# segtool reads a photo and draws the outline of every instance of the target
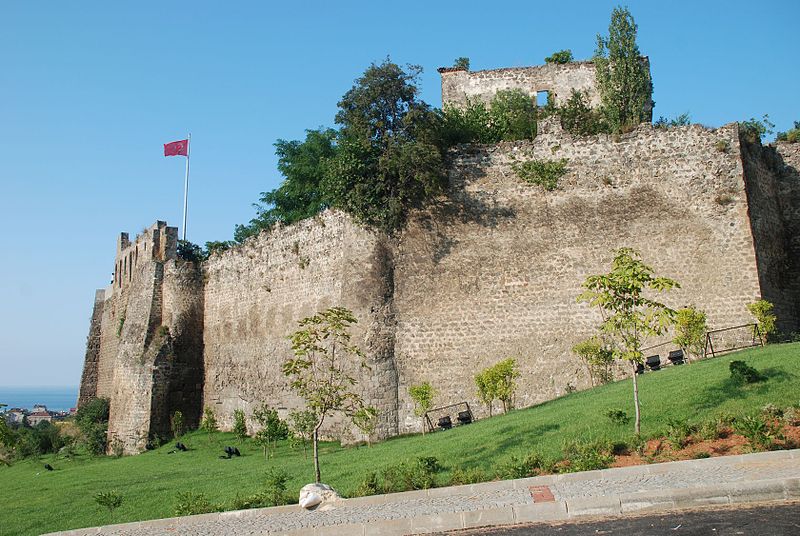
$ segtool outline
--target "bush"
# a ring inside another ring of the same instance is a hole
[[[764,380],[765,378],[761,373],[754,368],[748,365],[744,361],[736,360],[730,363],[729,368],[731,374],[731,378],[734,383],[740,385],[759,382]]]
[[[619,425],[625,425],[629,423],[631,417],[624,411],[620,409],[609,409],[605,414],[613,424]]]
[[[783,417],[783,410],[774,404],[768,403],[761,408],[761,413],[765,418],[774,419],[779,419]]]
[[[176,411],[172,414],[171,421],[171,428],[173,435],[174,439],[179,439],[183,435],[185,428],[183,415],[181,411]]]
[[[23,458],[58,452],[67,442],[67,438],[62,437],[58,427],[47,421],[43,421],[32,427],[22,427],[17,430],[17,438],[16,451],[19,456]]]
[[[380,489],[377,474],[373,472],[368,474],[364,480],[355,491],[354,495],[360,497],[374,495],[379,493]]]
[[[800,426],[800,410],[796,407],[790,407],[785,409],[783,413],[783,419],[785,423],[791,426]]]
[[[184,260],[196,263],[206,260],[206,255],[200,246],[189,241],[185,240],[178,240],[176,251],[177,257]]]
[[[780,438],[780,427],[770,422],[761,415],[748,415],[736,420],[734,427],[735,431],[746,438],[754,450],[769,450],[774,444],[775,440]]]
[[[572,51],[569,49],[559,51],[555,52],[552,55],[545,58],[545,62],[549,64],[565,64],[573,61],[574,57]]]
[[[776,322],[777,318],[773,313],[774,306],[771,302],[762,299],[747,305],[747,309],[753,316],[757,322],[758,332],[763,338],[766,343],[769,339],[776,330]]]
[[[218,426],[216,417],[214,412],[212,408],[206,405],[203,412],[203,416],[200,425],[200,429],[208,434],[210,440],[217,431],[218,433]]]
[[[563,453],[564,459],[568,463],[561,467],[561,472],[576,472],[603,469],[608,468],[614,460],[612,445],[606,441],[592,441],[588,442],[574,441],[570,441],[565,445]]]
[[[573,135],[580,136],[584,136],[593,135],[601,133],[610,133],[611,129],[604,116],[600,110],[592,109],[589,103],[588,95],[584,92],[573,90],[570,97],[562,106],[557,109],[562,128]]]
[[[691,119],[689,113],[685,112],[672,119],[668,119],[663,116],[659,117],[653,124],[655,128],[663,128],[681,126],[687,126],[691,124]]]
[[[613,352],[603,344],[603,341],[597,337],[591,337],[591,338],[578,343],[572,347],[572,352],[576,354],[586,366],[592,386],[609,383],[613,380],[613,372],[611,366],[614,360]]]
[[[240,409],[236,409],[233,413],[234,424],[232,430],[234,434],[240,442],[244,441],[244,440],[248,435],[244,411]]]
[[[468,57],[459,57],[454,60],[453,67],[457,69],[462,69],[468,71],[470,70],[470,61]]]
[[[702,422],[697,428],[697,433],[700,438],[704,440],[715,440],[725,436],[726,434],[726,425],[723,419],[717,418],[711,419]]]
[[[449,483],[449,486],[473,484],[489,480],[487,474],[480,468],[475,467],[473,468],[465,468],[457,467],[452,472]]]
[[[687,356],[687,360],[689,355],[696,358],[701,357],[705,349],[705,343],[707,328],[707,317],[705,313],[692,306],[679,309],[675,318],[675,336],[673,340],[684,352]]]
[[[428,489],[436,486],[435,476],[441,469],[437,459],[432,457],[423,457],[412,461],[408,461],[388,467],[381,472],[381,482],[378,488],[384,493],[399,492],[413,490]]]
[[[677,419],[670,418],[667,422],[667,431],[666,438],[669,443],[677,450],[684,448],[689,443],[690,435],[694,432],[695,428],[686,421]]]
[[[109,415],[110,403],[109,399],[103,398],[95,398],[86,403],[78,409],[75,418],[75,422],[81,432],[81,440],[89,452],[93,454],[100,455],[105,453],[107,448],[107,432]]]
[[[549,191],[553,190],[558,186],[558,181],[566,172],[566,165],[568,161],[565,159],[551,161],[545,160],[532,160],[521,163],[517,163],[513,164],[512,168],[521,179],[529,183],[539,185]]]
[[[116,491],[108,491],[106,492],[97,493],[94,498],[95,502],[102,507],[107,508],[111,512],[122,504],[123,500],[123,496]]]
[[[777,135],[777,141],[781,141],[791,143],[797,143],[800,139],[800,121],[794,121],[794,127],[788,131],[784,132],[779,132]]]
[[[445,145],[450,146],[467,143],[495,143],[499,140],[497,134],[490,124],[489,110],[485,104],[479,101],[477,102],[468,102],[465,107],[446,106],[441,114],[440,135]]]
[[[271,469],[266,473],[265,482],[265,490],[264,495],[270,506],[277,506],[287,504],[293,500],[286,494],[289,475],[282,469]]]
[[[219,510],[219,507],[211,503],[204,494],[187,491],[185,492],[179,492],[177,496],[177,500],[175,508],[175,516],[181,516],[194,515],[214,512]]]
[[[766,113],[761,120],[753,118],[747,121],[743,121],[739,123],[739,128],[740,136],[746,141],[752,143],[760,142],[767,134],[773,133],[774,124],[769,119],[769,117]]]
[[[545,465],[544,459],[537,453],[531,453],[523,458],[512,456],[507,460],[499,464],[495,471],[496,476],[501,479],[513,479],[530,477],[539,474]]]
[[[491,103],[489,111],[490,122],[498,138],[503,141],[530,140],[535,138],[537,131],[537,106],[531,97],[518,89],[512,90],[501,90],[497,92]]]

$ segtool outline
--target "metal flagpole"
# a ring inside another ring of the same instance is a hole
[[[191,147],[191,135],[189,132],[187,139],[187,152],[185,180],[184,202],[183,213],[183,240],[186,241],[187,221],[188,193],[189,177],[189,162]]]

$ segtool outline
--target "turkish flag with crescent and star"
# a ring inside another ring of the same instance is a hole
[[[176,156],[180,155],[184,156],[188,156],[188,139],[171,142],[164,145],[164,156]]]

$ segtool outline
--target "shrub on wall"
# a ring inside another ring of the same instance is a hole
[[[794,127],[788,131],[782,132],[777,133],[777,141],[782,141],[792,143],[796,143],[800,141],[800,121],[794,121]]]
[[[512,168],[519,178],[529,183],[541,186],[550,192],[558,186],[558,181],[566,172],[566,166],[568,161],[564,159],[558,160],[532,160],[520,163],[513,164]]]
[[[502,90],[498,91],[491,103],[489,111],[489,119],[498,139],[502,141],[531,140],[535,138],[537,131],[537,106],[531,97],[518,89]]]
[[[590,107],[588,95],[584,92],[573,90],[570,97],[562,106],[558,107],[556,111],[559,115],[562,128],[572,134],[580,136],[593,135],[601,133],[610,133],[611,129],[602,112],[598,110]]]
[[[549,64],[565,64],[573,61],[574,57],[572,51],[569,49],[559,51],[555,52],[552,55],[545,58],[545,62]]]

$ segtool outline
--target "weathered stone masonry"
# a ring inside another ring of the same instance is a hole
[[[302,406],[279,369],[291,352],[287,336],[296,329],[298,320],[331,306],[347,306],[360,319],[353,335],[367,354],[370,369],[362,373],[359,386],[366,400],[380,410],[379,438],[419,429],[407,387],[429,380],[438,392],[437,405],[467,400],[482,415],[472,379],[476,371],[506,357],[516,357],[521,368],[516,405],[525,406],[560,396],[569,384],[584,388],[589,384],[569,348],[593,332],[600,320],[597,312],[575,300],[587,275],[606,271],[617,247],[634,246],[657,272],[677,279],[683,287],[664,297],[673,308],[693,303],[707,312],[712,328],[750,322],[745,305],[763,296],[774,303],[783,331],[796,331],[800,322],[800,187],[798,143],[766,147],[741,141],[736,123],[712,130],[697,126],[656,129],[646,124],[623,136],[572,137],[551,119],[541,123],[535,141],[460,147],[452,152],[449,192],[429,209],[414,213],[407,228],[393,238],[362,227],[340,212],[328,211],[307,220],[266,232],[197,266],[175,258],[176,230],[159,221],[130,243],[125,233],[119,238],[113,286],[97,292],[88,341],[79,403],[97,396],[111,397],[110,441],[130,453],[142,450],[151,436],[169,434],[169,415],[182,410],[190,427],[198,424],[203,405],[214,408],[223,428],[231,427],[233,409],[251,410],[266,402],[284,415]],[[549,192],[521,181],[512,170],[515,161],[564,159],[568,165],[557,189]],[[351,437],[353,431],[334,418],[324,431],[328,436]],[[443,97],[448,103],[449,95],[447,74],[443,74]],[[569,66],[579,72],[585,64]]]
[[[775,302],[783,329],[797,330],[798,202],[797,151],[792,147],[764,148],[741,143],[736,124],[712,130],[697,126],[663,129],[644,126],[617,139],[605,135],[575,139],[553,122],[541,124],[536,141],[461,148],[453,154],[450,193],[434,208],[415,214],[408,228],[394,240],[358,226],[342,213],[332,212],[264,234],[207,261],[201,269],[174,258],[174,247],[141,260],[148,234],[138,239],[140,258],[126,271],[131,245],[122,247],[116,261],[123,260],[114,288],[99,292],[89,336],[81,399],[110,395],[112,402],[111,436],[131,452],[141,449],[150,435],[168,433],[168,416],[178,408],[196,425],[203,404],[214,408],[224,428],[230,426],[233,409],[251,410],[266,401],[284,414],[300,406],[279,369],[291,350],[287,338],[300,318],[336,304],[351,308],[359,319],[356,336],[368,354],[371,370],[360,381],[366,399],[381,410],[380,437],[418,429],[407,387],[429,380],[439,392],[437,403],[467,400],[480,412],[472,380],[475,371],[508,356],[516,356],[522,369],[516,404],[525,406],[561,395],[568,384],[588,385],[568,348],[592,332],[599,320],[595,312],[574,300],[586,275],[606,270],[616,247],[637,247],[657,272],[676,278],[684,286],[665,298],[674,307],[692,303],[707,311],[712,327],[722,327],[750,321],[744,305],[762,296]],[[567,173],[553,193],[525,184],[514,175],[511,163],[531,159],[567,158]],[[346,433],[335,420],[327,430],[332,436]],[[147,233],[175,233],[160,222]]]

